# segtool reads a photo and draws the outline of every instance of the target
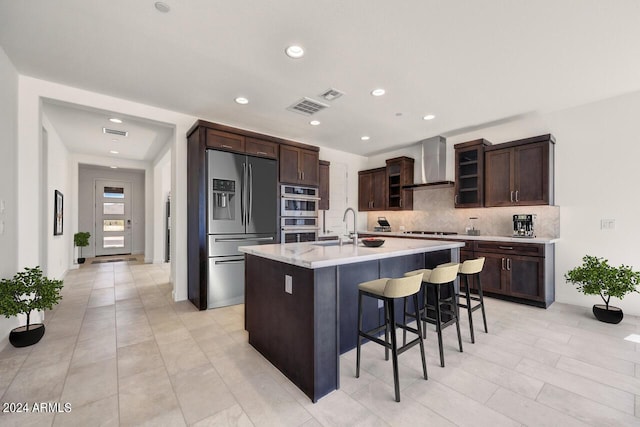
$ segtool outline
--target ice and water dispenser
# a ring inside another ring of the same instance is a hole
[[[213,178],[213,195],[212,193],[213,200],[213,219],[220,220],[235,220],[235,181],[231,180],[217,179]]]

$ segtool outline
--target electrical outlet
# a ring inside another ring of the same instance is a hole
[[[285,292],[289,294],[292,294],[292,276],[289,275],[285,275]]]
[[[601,230],[611,230],[615,229],[615,219],[601,219],[601,225],[600,223]]]
[[[384,301],[380,300],[378,300],[378,308],[383,308],[384,306]]]

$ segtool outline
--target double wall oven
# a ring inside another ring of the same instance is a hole
[[[284,243],[313,241],[317,240],[318,234],[318,204],[320,200],[319,194],[317,188],[291,185],[281,185],[281,242]]]

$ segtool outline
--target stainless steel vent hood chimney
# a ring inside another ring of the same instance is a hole
[[[421,189],[451,187],[455,183],[446,180],[446,139],[441,136],[436,136],[419,142],[421,146],[422,156],[420,170],[419,182],[409,186],[404,186],[405,189],[412,189],[414,190]]]

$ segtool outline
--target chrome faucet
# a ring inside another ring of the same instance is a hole
[[[347,219],[347,215],[350,210],[353,214],[354,222],[353,220],[354,226],[354,230],[351,236],[352,237],[354,246],[357,246],[358,242],[357,227],[357,217],[356,213],[354,209],[350,207],[348,207],[345,211],[343,217],[343,222],[347,223],[347,227],[348,226]]]

